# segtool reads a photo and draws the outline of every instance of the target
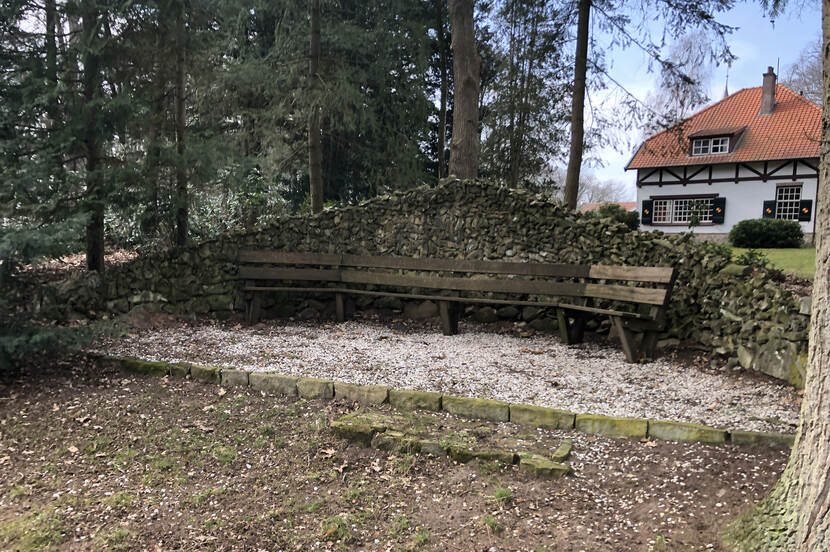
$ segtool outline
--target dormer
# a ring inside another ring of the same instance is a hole
[[[706,156],[727,154],[733,152],[740,139],[746,127],[743,126],[739,127],[732,127],[701,130],[689,135],[689,155],[694,157],[699,156]]]

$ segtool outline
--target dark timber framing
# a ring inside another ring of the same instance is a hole
[[[809,179],[818,179],[818,165],[805,158],[795,160],[763,161],[763,168],[759,170],[752,166],[752,162],[728,164],[728,163],[716,164],[724,167],[734,165],[734,176],[714,178],[713,174],[715,165],[698,165],[663,167],[647,169],[638,169],[637,187],[652,186],[702,184],[754,181],[793,181]],[[749,176],[741,176],[741,169],[753,174]],[[800,172],[798,168],[806,168],[808,172]],[[649,180],[656,175],[658,180]],[[705,173],[706,177],[698,178]]]
[[[262,292],[334,293],[336,320],[345,320],[344,296],[348,294],[382,296],[434,301],[438,303],[443,334],[453,335],[458,332],[459,304],[467,303],[532,306],[556,309],[562,340],[568,344],[582,342],[586,322],[590,316],[608,316],[621,340],[624,353],[629,363],[652,359],[658,333],[665,327],[665,312],[677,272],[671,267],[648,267],[554,264],[541,263],[355,255],[340,255],[263,250],[240,250],[237,256],[238,273],[246,306],[246,319],[249,324],[259,321]]]

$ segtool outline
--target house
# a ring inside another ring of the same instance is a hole
[[[597,210],[603,206],[609,204],[614,204],[618,206],[625,211],[634,211],[637,207],[637,202],[595,202],[593,203],[586,203],[580,206],[579,210],[583,213]]]
[[[698,223],[692,230],[703,239],[724,242],[732,226],[743,220],[764,217],[798,220],[806,237],[811,240],[814,229],[813,207],[817,197],[822,108],[784,86],[776,84],[776,75],[769,66],[761,87],[743,89],[700,111],[673,127],[650,138],[643,143],[626,166],[626,170],[637,170],[637,203],[640,208],[642,229],[658,229],[668,233],[690,231],[690,221],[696,218]]]

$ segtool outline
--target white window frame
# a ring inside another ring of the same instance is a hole
[[[776,188],[776,201],[775,218],[798,221],[800,212],[800,202],[802,198],[802,184],[793,184],[791,185],[781,185]]]
[[[652,197],[652,224],[657,225],[688,225],[691,217],[691,211],[690,206],[691,202],[696,201],[706,204],[711,208],[705,209],[700,213],[699,225],[712,225],[712,205],[715,197],[692,197],[674,198],[666,198]]]
[[[692,139],[692,156],[711,155],[717,155],[724,154],[729,152],[729,144],[730,138],[727,136],[723,137],[701,138]]]

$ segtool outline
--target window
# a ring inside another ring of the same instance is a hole
[[[801,194],[801,186],[779,186],[776,193],[775,218],[783,219],[798,220],[799,218]]]
[[[715,138],[710,138],[694,139],[692,143],[692,155],[704,155],[728,153],[729,149],[729,137],[717,137]]]
[[[673,199],[655,199],[653,202],[653,216],[652,221],[656,224],[688,224],[691,220],[693,215],[697,215],[699,223],[712,223],[712,208],[713,198],[709,197],[705,198],[691,198]]]

